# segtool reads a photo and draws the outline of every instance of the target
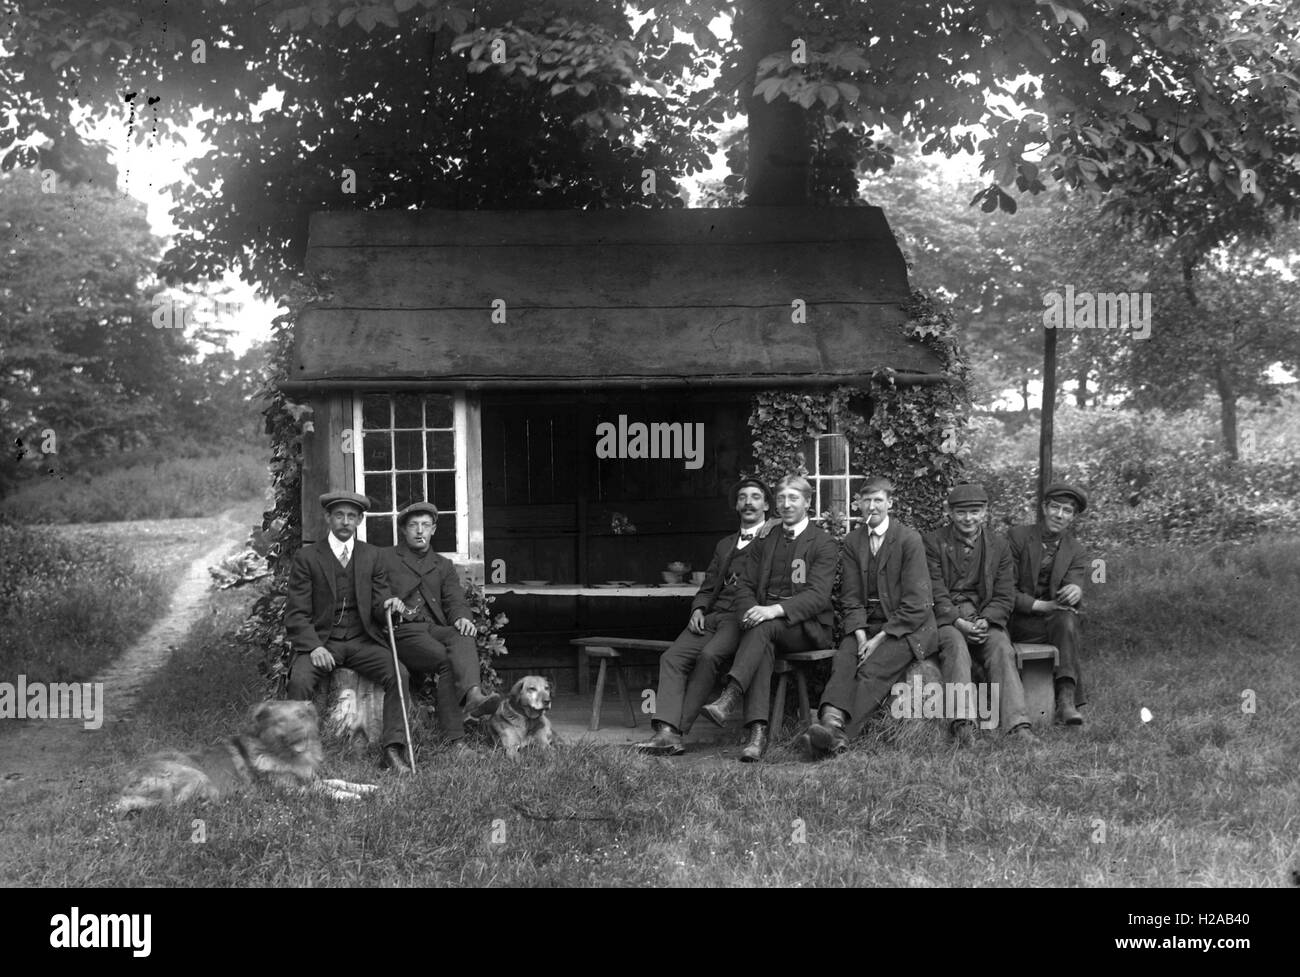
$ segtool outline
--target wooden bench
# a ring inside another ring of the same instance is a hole
[[[659,655],[669,648],[673,642],[653,639],[636,639],[597,636],[593,637],[572,639],[570,643],[578,647],[579,692],[585,694],[590,659],[598,659],[600,663],[593,698],[589,730],[599,729],[607,666],[613,670],[617,691],[627,710],[629,727],[635,728],[637,724],[636,715],[621,667],[623,653],[652,652]]]
[[[778,678],[770,718],[769,730],[773,738],[781,735],[785,714],[785,706],[789,675],[793,674],[795,679],[799,720],[804,727],[811,723],[811,710],[807,682],[807,668],[817,662],[833,658],[836,649],[819,649],[778,655],[775,661],[773,672]]]
[[[1045,723],[1050,726],[1053,722],[1055,710],[1054,669],[1059,663],[1059,651],[1055,645],[1014,643],[1016,662],[1025,695],[1027,713],[1031,724],[1038,725]]]

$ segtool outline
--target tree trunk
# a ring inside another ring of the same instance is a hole
[[[1053,328],[1045,328],[1043,381],[1039,455],[1038,500],[1040,509],[1047,486],[1051,483],[1053,463],[1053,432],[1056,389],[1057,341],[1057,330]]]
[[[1088,365],[1086,361],[1079,365],[1076,375],[1075,405],[1081,409],[1086,409],[1089,395],[1088,382]]]
[[[737,10],[735,34],[743,50],[744,67],[740,81],[747,117],[748,161],[746,175],[746,206],[806,206],[810,198],[811,143],[809,136],[807,113],[801,107],[782,96],[769,103],[761,96],[752,95],[759,60],[770,54],[791,52],[795,32],[785,17],[795,8],[791,0],[747,0]]]
[[[1220,400],[1221,430],[1228,458],[1234,462],[1239,460],[1237,408],[1236,404],[1237,396],[1230,369],[1220,354],[1216,359],[1215,370],[1215,382],[1217,394]]]

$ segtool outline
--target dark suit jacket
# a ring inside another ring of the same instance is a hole
[[[883,630],[892,637],[906,640],[918,660],[935,653],[938,647],[937,627],[933,613],[929,571],[921,535],[892,517],[877,556],[876,589],[887,619]],[[845,635],[866,627],[868,615],[865,599],[867,592],[866,570],[870,560],[870,546],[866,527],[862,526],[850,533],[843,543],[844,563],[841,585],[841,599]]]
[[[715,549],[706,572],[705,578],[692,602],[691,610],[701,609],[706,614],[710,613],[727,584],[722,571],[738,540],[739,531],[723,538],[716,544]],[[738,576],[744,561],[749,557],[758,541],[756,538],[732,560],[727,576]]]
[[[792,583],[793,596],[780,601],[787,625],[801,625],[809,641],[819,648],[828,646],[832,636],[833,616],[831,596],[836,568],[839,558],[839,548],[833,536],[811,522],[794,541],[792,562],[803,560],[805,569],[803,583]],[[779,525],[766,538],[753,540],[745,550],[736,589],[736,613],[741,616],[752,607],[763,603],[772,574],[776,545],[783,537]]]
[[[1012,527],[1007,533],[1015,573],[1014,612],[1031,614],[1042,559],[1043,523]],[[1051,595],[1055,595],[1063,584],[1074,584],[1083,587],[1088,577],[1088,563],[1080,545],[1068,532],[1062,535],[1053,566],[1050,582]],[[1076,608],[1082,609],[1082,602]]]
[[[986,618],[990,624],[1006,628],[1014,602],[1015,586],[1014,566],[1009,545],[1006,540],[984,527],[981,531],[983,546],[983,557],[976,587],[977,598],[975,602],[978,616]],[[936,622],[939,626],[950,625],[960,616],[949,592],[949,587],[957,583],[957,557],[961,544],[955,529],[949,526],[923,536],[929,569]]]
[[[409,606],[418,590],[429,615],[440,625],[449,626],[462,617],[473,620],[473,613],[467,602],[455,565],[445,557],[432,552],[422,561],[403,542],[395,547],[382,548],[379,555],[379,562],[386,575],[391,592]],[[386,619],[381,608],[378,620]]]
[[[335,576],[337,563],[327,538],[302,548],[295,554],[289,576],[285,621],[287,636],[295,652],[306,653],[324,645],[330,631],[335,599]],[[377,643],[387,646],[386,633],[373,621],[376,611],[382,616],[382,604],[391,595],[385,571],[378,564],[378,549],[360,540],[354,540],[351,564],[355,571],[357,607],[365,633]]]

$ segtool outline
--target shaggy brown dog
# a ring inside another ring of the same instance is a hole
[[[526,676],[515,683],[508,695],[504,697],[489,720],[489,727],[497,743],[503,746],[509,755],[515,755],[522,746],[534,746],[547,750],[553,742],[553,732],[546,713],[551,708],[551,690],[549,680],[539,676]]]
[[[317,780],[323,757],[315,706],[308,701],[269,701],[258,704],[251,712],[249,730],[201,753],[160,752],[151,756],[136,768],[113,809],[120,814],[150,807],[181,804],[191,800],[214,802],[256,783],[269,783],[277,787],[316,792],[338,800],[356,800],[377,788],[373,785],[353,784],[341,780]]]

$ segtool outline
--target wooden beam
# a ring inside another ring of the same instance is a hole
[[[748,378],[751,386],[766,386],[768,377],[850,377],[886,367],[917,373],[939,373],[942,367],[935,353],[902,333],[905,314],[897,304],[807,305],[807,322],[791,322],[791,306],[760,308],[560,309],[508,308],[506,323],[492,324],[489,309],[407,310],[307,309],[296,332],[291,382],[339,378],[425,379],[433,377],[466,381],[548,379],[679,378],[701,375]]]

